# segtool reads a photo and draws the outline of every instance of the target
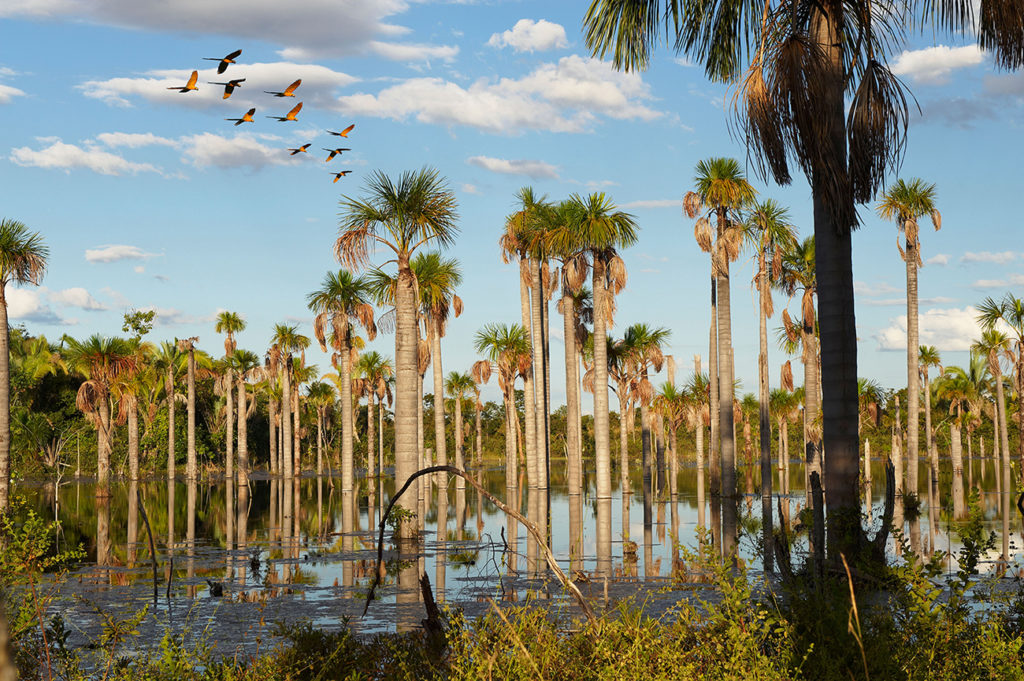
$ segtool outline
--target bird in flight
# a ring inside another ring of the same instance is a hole
[[[351,124],[340,132],[336,132],[328,130],[327,131],[329,134],[341,137],[347,138],[349,133],[355,128],[355,124]]]
[[[303,152],[307,152],[308,148],[312,143],[307,143],[297,148],[289,148],[288,151],[290,151],[292,156]]]
[[[218,74],[223,74],[229,65],[235,63],[235,60],[242,52],[241,48],[229,54],[222,58],[202,58],[205,60],[219,61],[217,71]]]
[[[267,116],[268,118],[272,118],[277,120],[281,122],[292,121],[297,121],[296,115],[301,111],[303,104],[301,101],[296,106],[283,117],[277,116]]]
[[[282,92],[270,91],[264,91],[265,93],[273,95],[277,97],[295,97],[294,91],[301,85],[301,79],[298,79],[291,84]]]
[[[236,87],[241,87],[241,83],[246,81],[245,77],[240,79],[234,79],[227,82],[208,82],[208,84],[223,85],[224,89],[223,99],[228,99],[232,94]]]
[[[192,91],[198,90],[196,84],[198,77],[198,72],[194,70],[191,75],[186,85],[182,87],[168,87],[169,90],[177,90],[181,93],[186,93]]]
[[[236,126],[240,125],[244,122],[253,122],[253,116],[256,110],[255,108],[251,108],[240,118],[227,118],[224,120],[235,121],[234,125]]]
[[[329,151],[329,155],[325,160],[325,162],[329,162],[337,155],[339,155],[346,151],[352,150],[349,148],[338,148],[332,149],[324,148],[322,150]]]
[[[335,173],[331,173],[334,177],[333,183],[339,182],[338,180],[352,172],[351,170],[346,170]]]

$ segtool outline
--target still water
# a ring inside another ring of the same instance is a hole
[[[388,527],[383,548],[388,572],[365,616],[361,615],[376,568],[378,522],[393,489],[389,478],[359,479],[355,494],[341,494],[340,479],[323,476],[285,481],[255,474],[247,488],[222,479],[169,485],[166,479],[113,483],[108,498],[97,498],[94,486],[82,480],[61,485],[25,482],[21,488],[41,514],[61,519],[64,543],[86,549],[86,562],[58,584],[53,608],[71,625],[74,643],[89,643],[99,635],[105,616],[126,617],[146,607],[137,645],[152,645],[168,632],[211,643],[222,654],[259,648],[273,639],[276,623],[309,620],[321,627],[350,626],[365,633],[415,626],[424,615],[418,575],[427,574],[435,598],[477,615],[497,603],[541,601],[556,614],[576,611],[527,531],[462,480],[437,477],[421,486],[420,499],[402,499],[401,504],[414,512],[420,538],[398,555]],[[646,482],[636,470],[624,495],[620,486],[609,501],[595,499],[594,470],[584,471],[584,495],[568,494],[563,460],[552,462],[551,488],[546,494],[505,478],[504,467],[471,471],[483,488],[536,522],[560,566],[599,610],[631,597],[655,609],[705,588],[686,560],[698,551],[699,533],[718,541],[714,511],[693,466],[682,465],[674,485],[665,475]],[[1024,573],[1018,519],[1010,494],[997,484],[996,463],[990,459],[973,461],[964,476],[979,490],[987,528],[997,534],[996,548],[986,556],[981,570],[1011,578]],[[939,478],[938,495],[929,492],[927,469],[921,467],[921,513],[912,519],[895,517],[911,550],[923,555],[959,550],[959,541],[948,513],[950,477]],[[738,555],[755,575],[761,570],[759,474],[748,465],[737,473],[741,492]],[[796,462],[773,474],[775,524],[782,518],[796,539],[795,554],[806,548],[806,532],[799,536],[806,501],[803,466]],[[866,521],[878,528],[884,503],[885,467],[875,460],[871,485],[863,490]],[[155,549],[156,577],[150,547],[150,532]]]

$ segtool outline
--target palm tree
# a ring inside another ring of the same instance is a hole
[[[138,363],[138,356],[128,342],[120,338],[108,338],[96,334],[81,342],[65,334],[62,342],[68,347],[64,354],[68,365],[86,379],[79,388],[76,399],[76,405],[92,422],[97,430],[97,496],[106,496],[109,481],[112,428],[113,423],[111,405],[112,389],[121,378],[135,369]]]
[[[925,429],[926,449],[929,460],[929,468],[932,488],[937,494],[938,488],[938,453],[934,438],[932,427],[931,398],[929,379],[929,371],[930,367],[937,367],[940,376],[943,372],[939,351],[933,346],[919,346],[917,354],[917,359],[919,366],[919,372],[923,382],[923,386],[925,410]]]
[[[396,387],[395,428],[396,484],[399,489],[417,468],[417,398],[416,394],[418,354],[415,278],[409,261],[420,246],[433,242],[445,247],[452,244],[458,232],[455,197],[437,171],[425,168],[419,171],[403,173],[396,182],[379,171],[372,175],[366,187],[368,197],[362,200],[345,197],[341,200],[340,234],[335,246],[335,254],[341,263],[354,270],[367,266],[372,248],[379,245],[392,250],[398,270],[395,297],[396,321]],[[418,485],[413,482],[412,497],[418,497]]]
[[[1008,356],[1015,364],[1015,378],[1017,394],[1018,418],[1018,429],[1024,434],[1024,384],[1024,299],[1015,298],[1008,292],[998,303],[989,296],[979,307],[979,313],[978,320],[984,329],[993,329],[999,321],[1005,324],[1016,338],[1016,357],[1012,353]],[[1018,437],[1019,454],[1022,466],[1024,466],[1024,435]]]
[[[759,436],[762,504],[762,530],[766,538],[772,537],[771,478],[771,427],[769,410],[771,394],[767,353],[767,319],[772,316],[774,309],[771,293],[771,284],[780,280],[782,273],[782,254],[795,246],[796,236],[788,211],[770,198],[753,206],[744,226],[747,241],[755,250],[757,257],[757,268],[756,279],[759,296],[759,356],[758,360],[759,376]],[[771,545],[765,544],[766,565],[771,565]]]
[[[615,340],[609,335],[606,342],[606,350],[609,377],[615,381],[615,391],[619,404],[620,486],[622,495],[630,494],[628,439],[634,427],[634,413],[632,404],[633,396],[629,388],[631,377],[629,358],[633,350],[628,336]],[[595,391],[596,367],[592,366],[584,375],[583,381],[585,390],[592,393]],[[592,335],[587,340],[586,344],[589,354],[593,354]]]
[[[351,333],[356,323],[365,329],[370,340],[374,339],[376,335],[370,285],[365,278],[353,276],[350,272],[342,269],[326,273],[320,289],[307,295],[308,308],[317,315],[314,320],[314,335],[319,343],[321,350],[326,352],[328,329],[332,330],[333,349],[336,358],[340,360],[340,395],[342,415],[342,493],[351,492],[354,488],[354,462],[353,435],[355,431],[351,382],[352,378],[352,352]],[[322,423],[318,419],[318,475],[322,473]],[[323,392],[326,386],[311,394],[322,403],[325,398]]]
[[[382,387],[386,388],[386,380],[393,373],[389,360],[385,359],[379,352],[373,351],[361,354],[357,360],[354,369],[362,378],[365,383],[368,402],[367,407],[367,477],[374,477],[374,462],[376,458],[376,432],[374,424],[375,420],[379,420],[379,413],[382,408],[383,393],[379,395],[378,404],[378,416],[374,414],[373,404]]]
[[[949,414],[951,449],[951,459],[953,467],[953,479],[952,483],[954,518],[962,519],[965,515],[962,445],[961,429],[969,416],[966,409],[972,398],[972,386],[965,371],[959,367],[948,367],[936,386],[936,396],[949,402]]]
[[[167,475],[169,480],[173,481],[175,477],[176,459],[175,426],[175,377],[180,370],[183,358],[176,344],[164,340],[157,349],[154,359],[154,367],[164,375],[165,385],[165,398],[167,403],[168,417]]]
[[[475,383],[471,375],[467,373],[449,372],[445,382],[445,391],[454,402],[455,416],[454,438],[455,446],[455,467],[465,471],[464,439],[462,406],[467,394],[475,389]],[[457,486],[464,487],[465,481],[461,478],[457,478]]]
[[[235,454],[233,440],[234,418],[233,394],[234,382],[233,371],[229,363],[226,367],[225,377],[226,389],[226,475],[231,479]],[[246,329],[246,323],[237,313],[226,311],[221,311],[216,318],[215,327],[215,333],[225,333],[225,357],[229,358],[234,352],[236,348],[235,334]]]
[[[301,386],[316,379],[319,371],[316,365],[305,365],[305,350],[310,344],[310,339],[303,335],[298,335],[300,356],[292,358],[291,383],[292,392],[291,399],[293,425],[292,429],[293,439],[294,474],[299,477],[302,471],[301,448],[301,441],[307,431],[301,424],[302,409],[301,392]]]
[[[179,352],[185,353],[187,364],[187,446],[186,479],[193,482],[197,477],[196,443],[195,422],[195,382],[196,374],[195,343],[199,340],[198,336],[184,339],[176,339]]]
[[[594,364],[595,370],[594,415],[597,494],[598,500],[611,498],[610,443],[608,389],[607,330],[614,313],[614,298],[626,285],[626,268],[616,250],[632,245],[637,239],[638,226],[633,216],[617,209],[609,197],[602,192],[583,197],[575,194],[570,197],[575,217],[570,223],[552,229],[547,241],[553,250],[563,252],[568,249],[581,247],[589,253],[592,266],[592,275],[594,307]]]
[[[532,351],[524,326],[492,323],[484,326],[475,336],[474,343],[475,350],[486,358],[475,363],[471,371],[475,383],[487,383],[493,370],[497,371],[500,391],[502,391],[506,420],[506,487],[513,487],[516,483],[516,433],[518,425],[518,417],[516,413],[514,382],[517,375],[525,377],[532,360]]]
[[[144,389],[146,364],[153,351],[153,345],[144,343],[137,337],[126,340],[128,351],[135,355],[135,360],[132,366],[121,374],[111,387],[111,392],[116,396],[119,406],[118,423],[127,422],[128,430],[128,445],[129,479],[136,482],[139,478],[139,460],[138,395]]]
[[[922,31],[974,32],[981,47],[992,50],[1000,67],[1017,68],[1024,63],[1024,49],[1019,14],[996,3],[984,5],[980,21],[963,3],[942,0],[937,4],[912,2],[903,12],[879,13],[868,2],[797,5],[715,2],[692,6],[662,0],[593,0],[584,19],[585,42],[596,57],[611,54],[616,69],[645,69],[663,30],[676,51],[703,65],[709,78],[737,84],[733,108],[738,129],[746,136],[748,154],[759,173],[782,185],[789,184],[791,163],[796,163],[809,179],[813,201],[820,281],[821,329],[824,380],[823,420],[828,495],[829,549],[833,557],[855,555],[866,547],[859,514],[859,447],[857,441],[857,333],[854,317],[852,230],[859,224],[855,204],[871,201],[892,167],[898,167],[905,149],[909,108],[903,84],[887,68],[888,49],[898,46],[904,16],[920,16]]]
[[[308,345],[308,338],[299,335],[297,325],[276,324],[268,353],[268,369],[271,376],[280,376],[281,384],[280,411],[281,425],[281,447],[279,452],[281,473],[287,479],[291,479],[295,474],[292,450],[293,441],[292,434],[292,411],[291,404],[292,390],[293,352],[303,348],[302,340]]]
[[[235,349],[229,357],[234,375],[237,379],[237,410],[238,414],[237,425],[238,446],[237,451],[238,460],[237,471],[239,485],[248,485],[250,468],[247,427],[250,408],[247,403],[246,388],[246,380],[257,380],[263,376],[260,360],[257,354],[251,351]]]
[[[712,254],[711,276],[714,280],[712,294],[712,318],[716,319],[711,361],[712,381],[717,368],[719,445],[722,472],[721,493],[730,499],[736,495],[736,474],[733,409],[734,369],[731,334],[730,274],[728,264],[738,258],[743,236],[739,211],[753,203],[756,192],[746,179],[738,161],[726,158],[712,158],[698,162],[694,179],[696,191],[688,192],[684,199],[684,209],[691,220],[700,216],[695,227],[695,236],[702,249]],[[712,479],[713,494],[716,480]],[[712,438],[713,452],[715,445],[713,433]],[[715,221],[713,228],[709,217]]]
[[[1010,347],[1010,339],[1006,334],[996,328],[994,324],[990,328],[984,329],[981,338],[971,344],[971,350],[987,358],[990,372],[996,388],[996,418],[997,422],[996,435],[1000,440],[1004,476],[1008,473],[1010,466],[1008,430],[1002,371],[1000,361],[1005,358],[1012,361],[1013,357]]]
[[[30,232],[23,223],[4,218],[0,223],[0,511],[6,510],[9,502],[11,436],[10,425],[10,343],[6,291],[7,284],[23,285],[27,284],[40,285],[45,272],[49,250],[38,232]]]
[[[897,241],[897,245],[906,264],[907,292],[907,373],[908,379],[907,402],[908,431],[907,438],[907,451],[908,457],[906,487],[915,494],[918,489],[919,410],[920,396],[918,351],[919,347],[918,282],[918,269],[921,265],[918,218],[929,216],[937,231],[941,225],[941,216],[935,205],[935,185],[926,183],[917,177],[908,182],[899,179],[883,194],[877,205],[877,212],[883,219],[895,221],[899,232],[905,236],[905,250]]]
[[[650,408],[656,393],[649,377],[649,369],[660,372],[665,360],[663,349],[669,339],[670,331],[663,327],[654,328],[642,323],[632,325],[625,330],[623,344],[629,348],[627,361],[630,371],[630,392],[633,399],[641,406],[641,433],[643,474],[645,479],[650,479],[652,471],[652,444]]]
[[[317,420],[317,461],[316,468],[318,477],[323,475],[323,456],[324,426],[329,410],[334,406],[335,398],[335,391],[326,383],[318,381],[310,384],[307,390],[307,403],[312,405],[315,409]],[[343,412],[346,406],[342,404]],[[349,409],[351,413],[351,399]],[[343,471],[345,467],[343,458]]]

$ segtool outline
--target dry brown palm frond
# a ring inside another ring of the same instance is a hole
[[[552,272],[547,262],[543,261],[539,263],[539,271],[541,282],[542,292],[545,296],[549,296],[552,286],[553,277]]]
[[[744,414],[741,406],[739,402],[734,399],[733,404],[733,410],[734,422],[737,423],[745,422],[744,418]]]
[[[879,406],[876,402],[872,402],[867,405],[866,409],[870,421],[873,427],[878,427],[880,420],[881,414]]]
[[[730,226],[725,231],[720,241],[724,248],[725,253],[728,257],[728,262],[733,262],[737,260],[743,243],[743,235],[741,230],[735,227]]]
[[[774,313],[774,302],[771,287],[766,287],[765,295],[763,297],[762,301],[764,308],[765,315],[768,319],[772,317]]]
[[[655,370],[655,372],[660,372],[665,362],[665,356],[661,348],[655,346],[648,352],[648,358]]]
[[[609,293],[603,296],[604,308],[604,317],[606,322],[606,326],[610,328],[614,326],[614,320],[617,307],[614,296]]]
[[[794,386],[791,360],[787,360],[781,367],[781,371],[780,382],[782,389],[791,392],[794,390]]]
[[[582,350],[590,334],[589,330],[582,323],[577,323],[574,332],[575,343],[578,350]]]
[[[76,395],[76,408],[86,414],[91,414],[98,410],[99,401],[106,398],[107,392],[99,382],[94,380],[89,380],[82,383]]]
[[[912,218],[907,218],[903,224],[903,229],[908,244],[915,248],[919,247],[919,228],[916,219]]]
[[[815,317],[814,298],[814,288],[806,288],[803,293],[802,299],[801,310],[804,327],[813,330]]]
[[[359,350],[354,346],[349,349],[350,366],[355,366],[355,365],[359,358]]]
[[[564,264],[562,271],[563,277],[570,290],[574,292],[579,291],[586,281],[589,274],[589,262],[585,253],[581,252],[568,259]]]
[[[474,382],[478,384],[485,384],[489,381],[492,371],[492,367],[490,362],[486,360],[479,360],[472,365],[471,372]]]
[[[886,65],[874,59],[870,59],[861,75],[861,79],[851,100],[847,120],[847,130],[849,157],[849,171],[854,201],[860,203],[871,200],[882,185],[887,168],[898,166],[906,148],[909,111],[904,85],[889,69]]]
[[[418,371],[421,375],[425,373],[431,362],[431,345],[429,341],[422,339],[418,340]]]
[[[683,198],[683,212],[689,219],[693,219],[703,212],[703,204],[700,195],[692,191],[688,191]]]
[[[483,412],[484,407],[483,403],[478,399],[476,399],[475,402],[475,411],[479,412]]]
[[[504,374],[505,373],[498,373],[498,386],[503,395],[507,395],[509,386],[508,381]]]
[[[516,371],[520,376],[527,376],[532,369],[533,363],[532,351],[518,355],[515,359]]]
[[[771,89],[765,79],[764,58],[755,58],[733,96],[732,105],[736,126],[748,144],[748,149],[754,149],[753,157],[760,175],[765,176],[767,168],[781,185],[790,181],[785,147],[784,126],[785,103],[779,100],[779,94]]]
[[[518,257],[519,245],[518,240],[512,235],[508,222],[512,219],[506,220],[506,231],[500,235],[498,242],[501,258],[503,263],[508,264]]]
[[[782,275],[782,248],[777,246],[774,247],[771,262],[771,281],[778,281]]]
[[[337,260],[348,269],[357,271],[369,264],[369,258],[371,242],[370,233],[370,223],[366,222],[358,226],[350,226],[337,238],[334,249],[334,253]]]
[[[710,222],[706,217],[702,217],[696,221],[694,229],[694,236],[698,245],[703,252],[711,252],[712,248],[712,231]]]
[[[396,308],[392,308],[377,318],[376,323],[378,333],[390,334],[393,333],[396,327],[396,319],[397,315]]]
[[[611,257],[608,261],[606,271],[609,284],[608,289],[613,295],[618,295],[625,287],[627,283],[627,270],[624,262],[621,257],[616,254]]]
[[[356,306],[355,311],[355,316],[361,326],[366,330],[367,334],[368,340],[373,341],[377,334],[377,328],[374,322],[374,307],[368,303],[363,303]]]
[[[364,378],[353,378],[351,381],[351,388],[353,396],[360,398],[365,397],[367,393],[369,384],[368,380]]]
[[[654,396],[654,388],[650,381],[645,377],[635,384],[630,392],[637,402],[641,404],[650,404],[650,403]]]
[[[713,277],[725,277],[728,273],[728,269],[725,257],[723,257],[721,243],[714,251],[711,257],[711,272]]]
[[[701,416],[703,423],[703,427],[709,427],[711,422],[710,406],[706,404],[701,406]]]
[[[314,318],[313,323],[314,337],[318,342],[322,352],[327,352],[326,335],[327,313],[320,313]]]
[[[462,299],[457,295],[453,294],[452,301],[452,308],[454,312],[456,319],[462,314],[464,308],[464,304]]]
[[[595,379],[595,373],[592,368],[588,368],[585,372],[582,379],[582,386],[584,391],[590,393],[594,393]]]
[[[520,260],[520,278],[523,285],[528,289],[532,289],[532,279],[529,261],[524,258]]]
[[[903,247],[900,236],[897,236],[896,239],[897,247],[900,254],[902,260],[906,261],[906,253]]]
[[[937,209],[933,209],[930,216],[936,232],[937,231],[941,230],[942,220],[940,211]]]

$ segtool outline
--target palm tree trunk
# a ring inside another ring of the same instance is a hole
[[[563,284],[561,307],[563,318],[563,331],[566,374],[566,443],[568,459],[567,474],[569,495],[577,495],[582,493],[582,464],[577,436],[576,424],[579,419],[579,410],[577,390],[577,364],[575,351],[574,303],[568,287]]]
[[[1001,460],[1004,474],[1004,478],[1010,467],[1010,455],[1006,406],[1002,376],[1001,371],[998,370],[994,372],[994,382],[996,383],[997,415],[999,422],[999,436],[1001,444]]]
[[[107,394],[102,394],[98,401],[97,442],[97,496],[107,496],[107,490],[109,482],[111,442],[110,443],[111,427],[110,407]]]
[[[296,382],[292,387],[292,417],[294,422],[292,431],[293,441],[294,473],[296,477],[301,476],[302,470],[301,447],[301,416],[299,386]]]
[[[247,439],[247,402],[244,377],[240,375],[238,379],[238,405],[237,410],[238,414],[237,425],[238,449],[238,480],[240,488],[249,484],[249,461]]]
[[[341,364],[340,397],[342,413],[342,427],[341,486],[343,494],[351,493],[354,488],[354,459],[353,436],[355,423],[353,409],[351,379],[351,356],[350,339],[347,333],[341,343]],[[318,475],[320,471],[318,463]]]
[[[918,494],[919,420],[920,387],[919,382],[919,327],[918,304],[918,273],[917,268],[918,246],[907,239],[905,255],[907,286],[907,375],[908,379],[907,400],[907,458],[906,481],[907,492]]]
[[[270,460],[269,462],[271,474],[276,475],[281,472],[278,466],[278,443],[276,423],[277,421],[277,401],[271,393],[268,400],[268,409]]]
[[[720,415],[719,368],[717,318],[717,277],[711,276],[711,317],[709,347],[710,434],[709,452],[710,456],[710,492],[712,496],[719,496],[722,490],[719,430],[720,426],[719,413]]]
[[[816,472],[821,478],[822,468],[821,453],[818,445],[820,440],[817,430],[817,422],[819,414],[818,389],[818,370],[816,340],[813,327],[813,321],[804,321],[801,331],[802,356],[804,367],[804,437],[806,472],[808,480]],[[811,505],[810,485],[808,485],[806,504]],[[859,459],[858,461],[858,479],[859,477]]]
[[[460,470],[465,470],[464,437],[463,429],[462,400],[463,398],[461,394],[455,394],[453,397],[455,404],[455,424],[454,433],[455,455],[455,466]],[[460,480],[465,481],[461,478],[457,479]]]
[[[139,478],[139,440],[138,411],[137,402],[134,396],[131,395],[121,399],[128,399],[131,401],[127,418],[128,442],[129,474],[129,479],[136,482]]]
[[[767,350],[767,313],[766,306],[769,295],[765,253],[763,249],[759,254],[758,286],[760,291],[759,310],[759,432],[761,487],[762,525],[764,564],[765,570],[770,573],[773,568],[773,519],[771,503],[772,491],[771,450],[771,432],[769,408],[769,399],[770,393]]]
[[[952,421],[950,425],[951,449],[950,453],[953,470],[952,487],[954,518],[959,520],[966,516],[966,511],[964,495],[963,466],[961,429],[957,421]],[[957,417],[959,419],[959,407]]]
[[[10,457],[11,443],[10,414],[10,347],[7,304],[5,290],[5,283],[0,280],[0,511],[6,510],[9,504],[10,474],[11,461]]]
[[[475,463],[479,466],[482,462],[482,433],[481,410],[474,407],[475,415]]]
[[[317,466],[316,470],[318,478],[323,475],[323,426],[324,416],[322,411],[318,407],[317,414]]]
[[[593,261],[594,336],[594,368],[595,374],[594,405],[595,450],[596,466],[597,500],[611,499],[610,448],[608,385],[607,338],[605,311],[606,306],[605,299],[608,294],[606,287],[606,263],[599,254]]]
[[[432,354],[433,376],[434,405],[435,465],[448,465],[445,416],[444,393],[444,380],[440,341],[441,330],[438,320],[430,319],[430,338]],[[448,475],[441,475],[438,479],[440,486],[444,491],[448,485]]]
[[[375,467],[375,460],[377,455],[376,432],[375,423],[374,402],[375,394],[373,390],[368,391],[367,412],[367,478],[372,479],[376,476]]]
[[[629,478],[629,464],[627,414],[628,410],[626,406],[626,387],[621,381],[617,385],[618,389],[619,411],[620,479],[620,493],[624,495],[632,493]]]
[[[226,447],[225,474],[226,478],[233,481],[235,476],[234,465],[234,417],[233,394],[234,381],[233,380],[233,372],[229,368],[226,378]]]
[[[551,368],[550,345],[550,316],[549,301],[552,296],[550,285],[542,288],[541,305],[543,349],[544,422],[544,437],[546,454],[545,458],[546,464],[544,472],[544,485],[545,489],[549,486],[551,461]],[[1022,454],[1022,462],[1024,462],[1024,454]],[[551,278],[548,283],[553,283]]]
[[[514,382],[513,387],[503,392],[505,412],[505,462],[506,488],[512,488],[516,486],[516,476],[518,468],[517,461],[517,440],[518,420],[515,415],[514,392]],[[517,420],[515,425],[513,419]]]
[[[540,365],[536,360],[536,346],[532,330],[531,296],[527,281],[532,280],[529,260],[521,257],[520,267],[521,321],[534,354],[533,365],[527,369],[524,375],[524,446],[526,458],[528,485],[533,486],[538,484],[537,460],[538,426],[536,417],[538,412],[536,389],[534,378],[537,369]]]
[[[734,362],[731,339],[731,310],[728,259],[723,257],[722,271],[717,278],[717,332],[720,405],[719,409],[722,473],[722,494],[724,498],[722,540],[723,555],[731,557],[736,551],[737,527],[736,470],[735,451],[734,396]],[[724,237],[725,221],[725,210],[720,208],[718,224],[718,239]]]
[[[925,409],[925,427],[926,447],[929,460],[929,475],[936,499],[936,503],[938,503],[939,488],[938,480],[939,462],[939,458],[932,427],[932,420],[929,377],[928,370],[926,366],[923,376],[923,385]]]
[[[167,473],[169,481],[173,481],[175,477],[176,458],[175,435],[175,398],[173,374],[173,367],[168,367],[165,383],[165,391],[167,395],[168,407],[168,436],[167,459]]]
[[[417,395],[418,377],[418,336],[417,329],[415,279],[409,264],[408,255],[403,253],[399,258],[395,297],[396,303],[395,372],[396,376],[395,415],[395,489],[400,489],[417,469],[419,459],[417,417],[419,412]],[[420,480],[411,482],[408,499],[418,499]],[[403,523],[401,527],[408,527],[411,533],[413,523]]]
[[[195,371],[196,367],[194,349],[190,346],[188,351],[187,382],[187,467],[186,476],[188,480],[194,481],[197,477],[197,466],[195,420]]]
[[[286,485],[290,485],[290,482],[294,475],[294,461],[291,450],[292,438],[291,408],[290,404],[291,396],[291,356],[287,355],[284,359],[282,370],[282,391],[280,415],[281,419],[280,430],[281,440],[279,452],[283,476],[287,480]]]

